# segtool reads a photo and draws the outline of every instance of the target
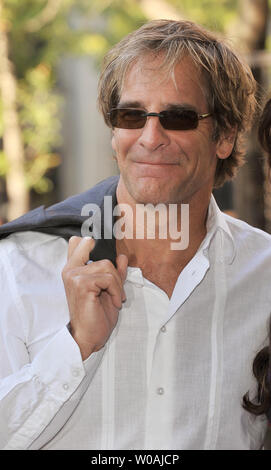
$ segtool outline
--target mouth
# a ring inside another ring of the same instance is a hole
[[[134,175],[137,177],[144,178],[148,177],[155,178],[171,178],[176,172],[178,166],[179,168],[179,163],[155,161],[133,161]]]
[[[142,161],[135,161],[134,163],[142,165],[155,166],[174,166],[178,165],[178,163],[172,162],[163,162],[157,161],[159,162]]]

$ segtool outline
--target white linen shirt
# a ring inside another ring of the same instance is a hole
[[[13,234],[0,242],[0,277],[1,293],[0,318],[0,449],[219,449],[256,449],[261,446],[267,426],[266,417],[253,417],[241,407],[242,397],[249,390],[254,393],[256,383],[252,375],[252,364],[255,354],[267,343],[267,325],[271,311],[271,236],[238,220],[222,214],[212,198],[209,206],[206,237],[193,258],[179,275],[171,299],[158,287],[143,277],[140,269],[128,267],[125,289],[127,300],[120,311],[118,323],[106,345],[83,362],[77,345],[68,330],[69,314],[61,274],[67,255],[67,241],[55,236],[31,232]]]

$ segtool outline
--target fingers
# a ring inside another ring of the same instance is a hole
[[[114,276],[121,290],[122,301],[126,301],[126,296],[123,287],[127,273],[128,259],[126,255],[121,254],[117,256],[116,261],[117,270],[109,260],[102,260],[86,265],[89,260],[89,256],[95,245],[94,239],[87,237],[82,238],[74,236],[69,239],[68,254],[68,261],[65,267],[64,274],[71,269],[85,267],[90,273],[95,274],[102,272],[110,274]]]
[[[91,278],[91,282],[88,287],[96,291],[96,295],[99,296],[101,293],[101,291],[106,291],[111,297],[114,306],[119,310],[120,310],[122,306],[122,302],[120,288],[115,276],[111,274],[106,273],[97,274]]]
[[[84,266],[89,260],[89,254],[93,249],[95,245],[94,239],[87,237],[82,238],[74,236],[69,239],[68,254],[68,260],[67,267],[71,268],[75,267]]]
[[[81,237],[73,236],[69,239],[68,250],[68,260],[70,259],[75,249],[79,244],[81,240]]]
[[[87,274],[94,275],[102,273],[107,274],[109,274],[113,276],[118,284],[120,289],[122,289],[123,285],[123,283],[120,275],[116,268],[114,266],[112,262],[106,259],[102,260],[101,260],[93,262],[89,264],[84,267],[84,272]]]

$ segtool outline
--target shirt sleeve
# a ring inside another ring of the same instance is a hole
[[[92,354],[87,361],[87,368],[82,361],[79,349],[65,326],[54,337],[36,357],[31,364],[26,364],[17,372],[1,380],[0,385],[0,407],[1,425],[0,436],[1,448],[7,450],[27,449],[40,435],[40,440],[35,443],[35,449],[39,448],[55,436],[58,431],[65,423],[73,412],[87,388],[99,364],[103,354],[103,350]],[[41,435],[48,425],[50,425],[45,434]]]
[[[36,449],[40,448],[52,439],[70,417],[91,382],[103,356],[104,348],[92,354],[88,359],[83,362],[78,345],[74,340],[65,324],[52,333],[48,334],[48,340],[44,341],[43,346],[34,356],[30,358],[24,329],[25,327],[19,307],[16,289],[11,283],[11,279],[8,271],[3,264],[3,256],[0,268],[1,302],[0,319],[0,448],[5,450]]]

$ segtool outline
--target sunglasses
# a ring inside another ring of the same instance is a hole
[[[189,130],[196,129],[200,120],[204,119],[212,115],[211,113],[199,114],[196,111],[188,109],[168,110],[162,111],[159,113],[152,112],[148,113],[145,110],[136,108],[112,108],[108,114],[110,123],[113,128],[130,129],[139,129],[145,126],[148,116],[157,116],[163,128],[169,130]]]

